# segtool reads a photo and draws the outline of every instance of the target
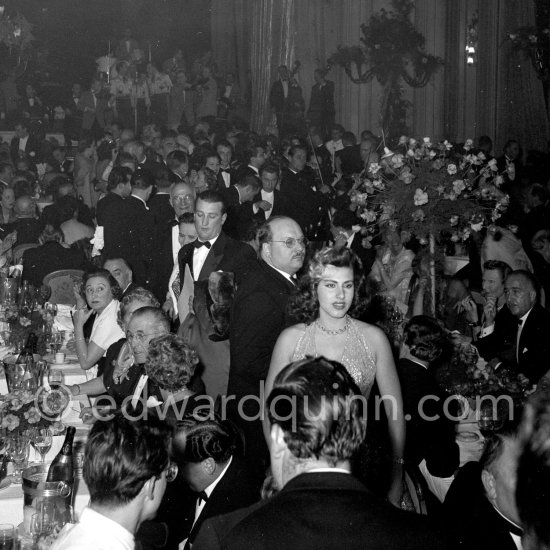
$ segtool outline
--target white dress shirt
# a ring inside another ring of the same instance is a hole
[[[19,150],[25,151],[29,136],[27,135],[26,137],[22,138],[19,139]]]
[[[232,461],[232,457],[231,456],[227,464],[219,477],[204,490],[208,498],[209,498],[217,485],[221,480],[227,471]],[[196,505],[195,514],[193,524],[194,525],[205,507],[206,501],[198,498]],[[183,550],[187,541],[187,538],[179,544],[178,549]]]
[[[265,191],[262,188],[261,195],[262,200],[269,202],[272,206],[272,208],[271,209],[264,212],[266,221],[270,217],[273,211],[274,203],[274,191],[273,191],[269,193]]]
[[[198,280],[200,272],[203,266],[207,256],[219,236],[219,235],[209,241],[211,245],[210,249],[205,246],[199,248],[195,248],[193,254],[193,273],[194,281]]]
[[[222,167],[220,170],[222,177],[224,181],[225,187],[228,188],[230,187],[230,180],[231,178],[230,173],[226,172]],[[228,167],[225,169],[227,170],[230,168]]]
[[[178,260],[178,254],[181,247],[179,240],[179,224],[173,226],[171,235],[172,241],[172,252],[173,256],[174,264],[177,264]]]
[[[78,524],[69,524],[63,529],[52,547],[52,550],[134,550],[135,546],[134,536],[118,523],[86,506],[82,513]]]

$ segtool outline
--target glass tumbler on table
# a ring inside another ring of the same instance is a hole
[[[49,385],[52,390],[56,390],[63,385],[63,372],[58,369],[50,369],[47,376]]]
[[[0,524],[0,550],[16,550],[16,538],[15,529],[14,525],[10,524]]]
[[[9,454],[14,464],[14,473],[12,479],[12,483],[22,483],[22,470],[25,466],[25,463],[28,461],[30,448],[30,439],[25,435],[19,434],[10,436],[8,440],[8,446]]]

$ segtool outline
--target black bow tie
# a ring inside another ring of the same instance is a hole
[[[520,328],[523,324],[523,319],[518,319],[517,322],[517,323]]]
[[[207,502],[208,500],[208,495],[204,492],[206,491],[202,491],[198,493],[197,492],[198,500],[199,505],[202,501]]]
[[[179,225],[179,221],[177,220],[171,220],[170,223],[170,227],[174,227]]]
[[[209,249],[211,248],[211,243],[208,241],[200,242],[202,241],[197,240],[195,242],[194,240],[193,246],[198,249],[204,246]]]
[[[220,168],[220,171],[223,172],[230,173],[230,168]]]

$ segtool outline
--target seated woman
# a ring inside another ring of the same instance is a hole
[[[399,231],[395,228],[389,226],[384,233],[384,246],[379,252],[374,262],[370,273],[370,277],[380,284],[381,291],[390,296],[394,297],[396,301],[396,306],[404,313],[406,314],[410,279],[413,273],[412,268],[412,262],[415,256],[413,252],[405,248]]]
[[[345,248],[325,248],[315,254],[306,273],[300,280],[296,293],[290,302],[290,314],[302,322],[283,331],[279,337],[274,349],[266,382],[265,395],[269,395],[276,375],[289,363],[310,356],[322,356],[342,363],[350,373],[364,396],[368,397],[375,380],[382,396],[391,396],[392,400],[384,399],[384,405],[389,422],[389,429],[393,458],[392,484],[389,495],[391,502],[398,504],[402,490],[402,469],[405,438],[405,425],[402,407],[401,391],[389,343],[383,332],[378,327],[353,319],[360,316],[366,307],[365,280],[361,263],[353,252]]]
[[[76,242],[85,239],[91,239],[94,235],[94,230],[93,228],[78,221],[79,204],[77,199],[68,195],[59,199],[57,203],[61,216],[60,221],[61,223],[60,228],[63,233],[65,243],[71,245]]]
[[[118,408],[127,396],[132,395],[139,377],[142,373],[136,369],[132,370],[121,380],[114,380],[116,362],[126,338],[124,336],[109,347],[105,357],[105,368],[103,374],[82,384],[76,384],[69,387],[74,395],[86,394],[92,396],[100,395],[107,392],[115,401]],[[123,298],[120,307],[120,325],[125,334],[132,314],[137,310],[144,307],[159,307],[159,303],[151,292],[145,289],[138,287]]]
[[[445,331],[436,319],[421,314],[412,318],[404,328],[404,339],[397,368],[403,397],[404,414],[408,416],[405,451],[405,459],[408,464],[419,467],[427,481],[431,491],[442,501],[452,481],[452,477],[459,465],[459,448],[455,441],[455,423],[445,415],[444,403],[447,396],[437,383],[433,374],[433,367],[448,349],[449,344]]]
[[[82,287],[86,300],[75,290],[75,295],[77,299],[77,310],[73,316],[75,344],[77,356],[81,367],[86,371],[98,364],[98,375],[103,374],[106,352],[111,345],[124,337],[124,333],[118,323],[119,302],[122,292],[118,284],[106,269],[96,269],[85,274]],[[96,316],[88,343],[85,338],[83,330],[86,322],[94,312]]]

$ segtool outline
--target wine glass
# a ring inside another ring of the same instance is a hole
[[[63,341],[63,334],[60,332],[52,332],[48,336],[48,344],[50,348],[53,356],[61,349]]]
[[[28,437],[24,435],[13,435],[9,437],[9,452],[15,467],[12,479],[13,483],[22,483],[21,473],[25,463],[28,460],[30,447],[30,441]]]
[[[61,370],[57,369],[51,369],[48,373],[48,382],[51,389],[54,390],[58,389],[63,383],[63,374]]]
[[[13,524],[0,524],[0,550],[15,550],[16,546],[16,542],[15,529]]]
[[[41,461],[43,465],[45,462],[45,457],[51,448],[53,439],[53,436],[51,430],[47,428],[35,428],[31,430],[30,438],[31,436],[31,442],[35,450],[38,451],[41,456]]]

